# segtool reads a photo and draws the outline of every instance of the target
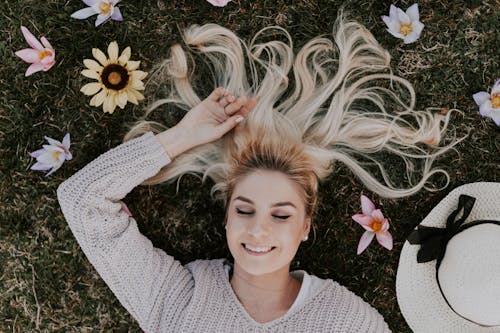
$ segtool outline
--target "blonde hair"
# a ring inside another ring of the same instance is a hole
[[[438,146],[450,121],[451,111],[444,115],[431,110],[415,111],[415,91],[408,81],[393,74],[390,68],[390,54],[377,43],[370,32],[359,23],[346,21],[341,13],[335,23],[333,35],[335,44],[329,38],[317,37],[308,41],[295,56],[291,37],[285,29],[278,27],[263,28],[248,44],[241,40],[231,31],[216,24],[194,25],[185,30],[184,41],[190,50],[186,51],[179,45],[172,46],[170,57],[161,64],[153,76],[155,81],[167,85],[168,97],[156,101],[147,110],[145,116],[132,127],[125,137],[125,141],[151,131],[158,133],[166,129],[164,125],[146,119],[150,113],[161,105],[170,104],[187,111],[202,101],[193,87],[194,57],[200,55],[211,68],[213,88],[221,86],[236,95],[258,96],[258,103],[246,120],[220,139],[185,152],[143,184],[154,184],[179,179],[185,173],[203,174],[203,181],[209,176],[215,183],[211,194],[221,194],[225,204],[238,178],[257,167],[285,170],[303,187],[312,213],[316,203],[317,181],[325,178],[332,172],[335,161],[343,162],[367,188],[383,197],[396,198],[410,195],[427,186],[429,178],[438,173],[444,175],[447,185],[450,177],[443,169],[431,167],[435,158],[450,149],[461,140],[454,139],[448,146]],[[384,165],[384,152],[402,158],[406,167],[407,187],[399,188],[392,183]],[[363,167],[367,161],[376,166],[381,176],[380,180]],[[418,175],[414,165],[419,160],[421,168]],[[270,41],[258,41],[271,35],[275,38]]]

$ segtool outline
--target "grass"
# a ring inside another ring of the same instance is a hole
[[[330,32],[339,7],[344,1],[290,1],[276,0],[236,1],[223,8],[212,7],[203,0],[179,1],[122,1],[120,5],[125,22],[110,21],[96,29],[92,26],[95,18],[82,21],[71,19],[70,14],[84,6],[82,1],[43,1],[26,0],[0,2],[0,87],[0,322],[0,332],[140,332],[139,327],[119,303],[86,259],[68,228],[56,199],[56,189],[60,183],[102,153],[119,144],[129,125],[142,114],[145,102],[135,108],[130,105],[110,115],[88,105],[89,98],[78,91],[88,81],[78,73],[83,69],[82,59],[91,57],[92,47],[104,49],[109,42],[117,40],[121,48],[131,45],[133,60],[142,60],[141,69],[148,71],[165,57],[170,46],[181,41],[179,31],[193,23],[216,22],[233,30],[246,40],[262,27],[278,23],[288,29],[298,46],[317,35]],[[459,108],[463,113],[454,115],[452,123],[458,136],[469,133],[468,138],[457,146],[457,150],[438,160],[437,165],[444,166],[450,174],[450,186],[439,192],[421,192],[408,198],[396,200],[383,199],[367,191],[346,168],[338,165],[335,173],[320,186],[320,202],[313,239],[299,250],[294,265],[320,277],[337,280],[378,309],[394,332],[409,332],[408,328],[398,308],[395,290],[395,280],[399,254],[406,236],[450,190],[461,184],[478,181],[500,181],[499,130],[490,119],[481,118],[471,97],[474,92],[488,89],[499,76],[499,1],[419,1],[421,19],[426,26],[420,39],[416,44],[405,45],[387,33],[379,16],[387,14],[391,1],[348,1],[350,17],[363,23],[390,53],[394,70],[412,82],[417,92],[417,107]],[[174,186],[163,185],[135,188],[125,199],[139,223],[140,228],[155,244],[184,263],[199,258],[216,258],[229,256],[224,236],[222,208],[208,200],[211,183],[201,184],[196,177],[186,176],[181,183],[181,191],[176,194]],[[349,217],[359,211],[359,196],[362,192],[368,194],[392,221],[394,248],[391,252],[373,244],[360,257],[354,253],[362,230]],[[21,24],[27,26],[36,36],[45,35],[55,47],[57,64],[49,71],[24,78],[27,65],[14,55],[15,51],[26,47],[20,29]],[[44,144],[43,135],[61,139],[66,132],[71,132],[73,159],[50,177],[28,169],[34,162],[28,153]],[[406,9],[413,2],[399,1],[396,5]],[[394,166],[393,173],[400,176],[403,172]]]

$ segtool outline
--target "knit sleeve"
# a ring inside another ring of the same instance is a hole
[[[101,155],[65,181],[58,187],[57,196],[63,213],[71,230],[88,259],[122,304],[148,333],[155,331],[160,317],[172,321],[178,320],[182,311],[189,303],[194,285],[192,274],[172,257],[161,250],[153,247],[151,241],[141,234],[134,218],[128,216],[121,208],[120,199],[124,198],[133,188],[154,175],[164,166],[170,163],[170,158],[152,132],[148,133],[120,145]],[[163,305],[161,310],[157,308],[156,303]]]

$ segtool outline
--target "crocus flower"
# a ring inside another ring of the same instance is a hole
[[[479,107],[480,113],[482,116],[491,118],[495,122],[497,126],[500,126],[500,79],[498,79],[493,86],[491,91],[491,95],[485,91],[479,92],[473,95],[473,99]]]
[[[64,137],[62,143],[49,137],[45,136],[44,137],[49,143],[49,145],[43,145],[43,148],[29,154],[33,157],[37,159],[37,163],[34,164],[31,168],[31,170],[46,170],[53,169],[45,175],[49,176],[58,169],[59,169],[65,160],[72,160],[72,155],[69,150],[70,146],[70,135],[68,132]]]
[[[95,24],[96,28],[98,26],[110,18],[116,21],[122,21],[123,19],[122,15],[119,8],[117,6],[119,0],[81,0],[89,7],[79,10],[75,12],[71,15],[72,18],[81,19],[85,19],[91,16],[98,14]]]
[[[227,5],[231,0],[206,0],[214,6],[221,7],[223,7]]]
[[[28,48],[15,52],[16,55],[26,62],[31,63],[27,70],[25,74],[26,77],[36,72],[41,71],[46,71],[50,69],[55,63],[55,51],[54,49],[45,37],[41,37],[40,41],[25,27],[21,25],[21,30],[25,39],[31,48]]]
[[[390,6],[390,11],[389,16],[382,16],[381,18],[388,27],[387,31],[396,37],[403,39],[405,44],[413,43],[418,39],[424,27],[423,23],[419,21],[419,17],[418,4],[415,3],[407,9],[406,13],[399,8],[393,5]]]
[[[141,61],[130,61],[131,47],[126,47],[119,55],[119,48],[117,42],[113,40],[108,47],[108,57],[100,50],[96,48],[92,49],[93,56],[97,61],[90,59],[86,59],[83,61],[87,69],[82,70],[81,74],[96,81],[84,85],[80,91],[89,96],[93,96],[89,104],[98,107],[103,104],[103,111],[109,113],[113,113],[117,105],[123,110],[128,101],[136,105],[145,98],[139,91],[145,89],[142,81],[149,73],[137,70]]]
[[[392,235],[388,232],[389,226],[388,219],[384,217],[380,209],[376,209],[375,205],[370,199],[363,195],[362,194],[361,199],[362,214],[356,214],[351,218],[361,225],[365,230],[359,242],[357,250],[358,255],[362,253],[372,241],[375,235],[379,244],[391,251],[393,243]]]

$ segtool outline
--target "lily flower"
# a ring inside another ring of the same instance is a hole
[[[365,230],[359,242],[357,250],[358,255],[364,251],[372,241],[375,235],[379,244],[391,251],[393,243],[392,235],[388,232],[389,226],[389,222],[387,218],[385,218],[380,209],[376,209],[375,205],[370,199],[363,195],[362,194],[361,199],[362,214],[356,214],[351,218],[361,225]]]
[[[96,48],[92,48],[93,55],[97,61],[90,59],[85,59],[84,63],[87,68],[80,73],[89,78],[97,80],[97,82],[92,82],[83,86],[80,91],[89,96],[94,95],[90,101],[89,105],[99,107],[102,103],[104,112],[113,113],[117,105],[123,110],[128,101],[136,105],[145,97],[138,91],[145,89],[142,80],[149,74],[136,69],[140,66],[140,61],[130,61],[131,51],[130,47],[125,48],[119,57],[118,43],[115,41],[110,43],[107,50],[109,58],[100,50]]]
[[[473,99],[479,107],[480,114],[484,117],[487,117],[493,119],[497,126],[500,126],[500,79],[498,79],[493,86],[491,91],[491,95],[485,91],[479,92],[473,95]]]
[[[423,23],[419,21],[419,15],[418,4],[415,3],[407,9],[406,13],[399,8],[393,5],[390,6],[390,11],[389,16],[382,16],[381,18],[388,27],[387,31],[396,37],[403,39],[405,44],[409,44],[415,42],[419,37],[424,27]]]
[[[16,55],[26,62],[31,63],[27,70],[25,74],[26,77],[36,72],[41,71],[48,71],[55,63],[55,51],[54,49],[45,37],[41,37],[40,41],[25,27],[21,25],[21,30],[26,41],[31,48],[28,48],[15,52]]]
[[[81,19],[85,19],[91,16],[98,14],[98,16],[95,22],[95,26],[98,26],[110,18],[116,21],[122,21],[123,19],[122,15],[119,8],[117,6],[119,0],[81,0],[89,7],[79,10],[75,12],[71,15],[72,18]]]
[[[37,159],[37,163],[34,164],[31,168],[31,170],[46,170],[53,169],[45,175],[49,176],[58,169],[59,169],[65,160],[72,160],[72,155],[69,150],[70,146],[70,135],[68,132],[64,137],[62,143],[49,137],[45,136],[44,137],[49,143],[49,145],[43,145],[43,148],[29,154],[33,157]]]
[[[231,0],[207,0],[208,2],[214,6],[219,7],[223,7],[227,5]]]

